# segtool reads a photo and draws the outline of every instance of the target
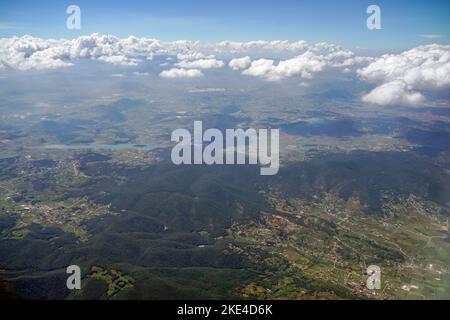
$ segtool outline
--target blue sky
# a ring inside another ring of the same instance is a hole
[[[72,38],[96,32],[124,37],[131,35],[169,40],[188,39],[212,42],[227,40],[247,41],[260,39],[267,40],[279,39],[296,40],[302,39],[312,43],[325,41],[341,45],[348,48],[363,47],[377,49],[402,49],[430,43],[450,44],[450,1],[431,0],[427,1],[401,0],[380,1],[350,0],[319,1],[303,0],[290,1],[286,0],[253,0],[227,1],[207,0],[121,1],[87,1],[83,0],[63,1],[26,1],[20,0],[10,1],[0,0],[0,37],[29,34],[45,38]],[[371,4],[380,5],[382,16],[382,30],[367,30],[366,25],[366,7]],[[82,29],[78,31],[68,30],[65,23],[67,18],[66,9],[69,4],[75,4],[81,7],[82,21]],[[418,35],[433,34],[441,37],[429,39]]]

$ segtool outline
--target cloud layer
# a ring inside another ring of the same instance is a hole
[[[166,78],[191,78],[202,77],[207,69],[216,69],[225,68],[227,59],[229,68],[246,76],[259,78],[270,81],[277,81],[289,78],[299,78],[303,83],[318,73],[333,69],[353,75],[364,81],[374,84],[374,89],[363,95],[362,102],[381,105],[415,105],[425,102],[428,91],[445,90],[450,89],[450,46],[433,44],[419,47],[397,54],[386,54],[376,58],[359,56],[350,51],[328,43],[321,43],[310,45],[304,41],[266,41],[203,43],[196,41],[182,40],[170,42],[164,42],[154,39],[131,37],[121,39],[110,35],[93,34],[70,40],[60,39],[43,39],[29,36],[6,38],[0,38],[0,68],[21,70],[40,69],[53,69],[73,66],[80,59],[89,59],[120,66],[132,67],[152,58],[156,55],[167,55],[174,56],[159,66],[168,69],[160,72],[160,76]]]
[[[203,44],[197,41],[182,40],[170,42],[162,42],[156,39],[129,37],[123,39],[108,35],[94,34],[87,36],[81,36],[73,40],[57,39],[44,39],[28,36],[5,38],[0,38],[0,67],[23,70],[36,69],[48,69],[72,66],[77,59],[87,59],[98,60],[118,65],[129,66],[136,66],[141,60],[150,59],[157,54],[175,54],[180,62],[180,67],[191,68],[219,68],[224,66],[223,62],[214,58],[214,54],[231,54],[250,51],[257,52],[293,52],[304,49],[306,42],[270,41],[234,42],[222,42],[214,44]]]

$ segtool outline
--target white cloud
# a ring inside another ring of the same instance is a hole
[[[175,66],[182,68],[191,69],[189,68],[206,69],[217,68],[221,68],[224,66],[224,62],[213,58],[208,58],[210,59],[202,59],[190,61],[186,61],[186,60],[176,63]]]
[[[22,70],[35,69],[48,69],[72,66],[77,59],[86,59],[99,60],[117,65],[130,66],[135,66],[144,58],[151,58],[154,53],[162,53],[167,52],[159,40],[131,37],[123,39],[107,35],[93,34],[89,36],[82,36],[78,38],[70,40],[60,39],[42,39],[29,36],[6,38],[0,38],[0,64],[4,67]]]
[[[170,42],[165,42],[155,39],[131,37],[121,39],[113,36],[94,33],[87,36],[81,36],[72,40],[58,39],[44,39],[28,36],[5,38],[0,38],[0,67],[6,67],[22,70],[56,68],[72,66],[79,59],[86,59],[99,60],[118,65],[129,66],[136,66],[139,62],[152,59],[154,55],[163,54],[176,55],[180,64],[190,68],[200,68],[223,67],[223,61],[215,59],[214,53],[219,53],[225,55],[234,55],[245,52],[250,54],[264,53],[272,56],[283,55],[291,55],[305,50],[309,47],[305,41],[290,42],[286,40],[238,42],[227,41],[218,43],[201,43],[197,41],[182,40]]]
[[[251,58],[248,56],[244,56],[246,57],[232,59],[229,63],[229,67],[234,70],[241,70],[246,69],[250,66],[251,62]]]
[[[150,74],[147,72],[136,72],[138,71],[132,73],[134,74],[132,75],[137,76],[147,76]]]
[[[401,80],[395,80],[381,85],[372,90],[369,94],[362,97],[363,102],[380,105],[417,105],[424,102],[425,100],[424,96],[420,93],[412,90],[406,83]]]
[[[264,54],[274,57],[290,56],[309,52],[317,56],[322,55],[325,51],[327,56],[320,57],[324,60],[338,60],[343,64],[352,64],[356,58],[351,52],[341,50],[330,44],[322,43],[310,46],[304,41],[291,42],[282,40],[268,41],[261,40],[246,42],[236,42],[228,41],[217,43],[201,43],[197,41],[182,40],[170,42],[162,42],[156,39],[130,37],[121,39],[110,35],[93,34],[86,36],[81,36],[72,40],[58,39],[43,39],[30,36],[4,38],[0,38],[0,67],[4,67],[22,70],[35,69],[47,69],[73,66],[78,59],[85,59],[98,60],[121,66],[137,66],[141,61],[150,60],[157,54],[176,55],[178,59],[177,67],[186,69],[191,68],[199,69],[220,68],[224,66],[224,62],[215,58],[214,53],[231,56],[246,52],[253,55]],[[247,57],[239,62],[250,66]]]
[[[363,97],[364,102],[379,104],[402,104],[409,105],[421,103],[425,100],[426,92],[430,90],[445,90],[450,88],[450,46],[433,44],[419,47],[397,54],[388,54],[377,58],[357,56],[352,52],[328,43],[309,45],[304,41],[291,42],[282,40],[238,42],[228,41],[216,43],[201,43],[197,41],[182,40],[170,42],[164,42],[154,39],[131,37],[121,39],[110,35],[93,34],[88,36],[82,36],[71,40],[59,39],[43,39],[30,36],[0,38],[0,68],[8,68],[21,70],[38,69],[52,69],[72,66],[80,59],[89,59],[122,66],[132,67],[150,59],[155,55],[167,55],[176,56],[178,60],[174,68],[160,72],[160,77],[173,78],[181,77],[190,78],[203,76],[201,69],[222,68],[225,63],[214,56],[221,55],[220,59],[230,58],[229,67],[235,70],[241,70],[242,74],[274,81],[290,77],[297,77],[301,79],[310,79],[316,74],[332,68],[340,70],[350,76],[356,72],[361,79],[375,84],[375,88]],[[436,35],[421,35],[427,38],[435,38]],[[258,57],[253,62],[251,57]],[[173,60],[168,56],[167,61]]]
[[[25,36],[20,38],[16,37],[0,39],[0,67],[25,70],[30,69],[40,69],[57,68],[71,66],[72,63],[63,61],[57,54],[54,46],[56,46],[56,41],[39,39],[29,36]]]
[[[124,56],[102,56],[97,59],[103,61],[116,65],[125,66],[137,66],[139,61],[140,60],[135,59],[131,59]]]
[[[260,59],[252,61],[250,67],[242,72],[245,75],[255,76],[274,81],[289,77],[298,77],[306,79],[312,78],[313,74],[322,71],[325,67],[342,68],[346,68],[366,62],[370,58],[360,57],[355,57],[352,52],[342,50],[338,47],[324,43],[320,43],[312,47],[305,52],[293,58],[279,61],[277,65],[273,59]]]
[[[251,62],[251,64],[249,68],[243,71],[243,74],[257,77],[261,77],[265,78],[269,80],[278,80],[276,79],[275,78],[275,73],[274,71],[276,67],[274,65],[274,60],[266,59],[259,59]]]
[[[160,73],[160,76],[166,78],[190,78],[201,77],[204,75],[203,74],[200,70],[196,69],[190,69],[188,70],[180,68],[173,68],[169,70],[165,70]]]
[[[181,53],[177,54],[177,59],[180,60],[197,60],[206,58],[208,57],[206,57],[203,53],[194,51],[194,52]],[[210,56],[208,58],[212,58],[215,56]]]
[[[362,79],[378,84],[374,90],[363,98],[364,101],[382,104],[394,104],[399,103],[408,105],[414,105],[424,101],[424,97],[422,91],[446,89],[450,88],[450,46],[431,44],[433,45],[422,46],[397,54],[387,54],[382,56],[363,68],[356,70]],[[387,96],[380,98],[378,97],[382,93]]]

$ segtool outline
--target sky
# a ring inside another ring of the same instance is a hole
[[[175,0],[153,1],[136,0],[120,1],[87,1],[83,0],[61,1],[44,0],[40,1],[28,1],[20,0],[10,1],[0,0],[0,37],[22,36],[26,34],[43,38],[73,38],[94,33],[109,34],[121,37],[127,37],[131,35],[170,41],[182,39],[199,40],[205,42],[216,42],[224,40],[249,41],[254,40],[305,40],[310,43],[325,42],[337,44],[348,48],[399,49],[411,48],[423,44],[435,43],[446,44],[450,43],[450,1],[431,0],[427,1],[405,0],[386,1],[344,0],[338,1],[268,0],[229,0],[225,1],[209,0]],[[81,30],[70,30],[66,28],[66,8],[73,3],[81,8]],[[381,30],[368,30],[366,26],[367,15],[366,10],[369,4],[377,4],[381,9]]]

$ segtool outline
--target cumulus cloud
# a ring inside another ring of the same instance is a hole
[[[229,63],[229,67],[234,70],[241,70],[246,69],[250,66],[251,62],[251,58],[248,56],[247,56],[240,58],[236,58],[232,59]]]
[[[281,61],[276,65],[274,64],[274,60],[266,59],[259,59],[252,62],[249,68],[243,71],[243,74],[260,77],[273,81],[280,80],[287,77],[297,76],[301,78],[311,78],[313,73],[321,71],[326,64],[325,62],[315,58],[312,54],[305,55],[305,54],[295,58]]]
[[[424,102],[425,98],[421,93],[412,90],[406,83],[401,80],[395,80],[381,85],[372,90],[369,94],[363,96],[362,100],[367,103],[375,104],[380,105],[417,105]]]
[[[247,75],[259,77],[263,77],[269,80],[276,80],[275,77],[275,71],[274,60],[268,59],[259,59],[251,62],[251,64],[249,68],[243,71],[243,75]]]
[[[60,52],[57,48],[57,40],[45,40],[28,36],[21,37],[5,38],[0,39],[0,67],[24,70],[31,69],[42,69],[57,68],[70,66],[73,64],[67,61],[63,61]]]
[[[362,79],[378,84],[378,86],[370,93],[363,97],[363,101],[386,105],[393,104],[415,105],[424,101],[423,91],[446,89],[450,88],[450,46],[431,44],[433,45],[422,46],[397,54],[387,54],[382,56],[363,68],[356,70]],[[386,95],[381,99],[380,94]]]
[[[132,62],[125,57],[118,55],[109,45],[101,40],[105,40],[94,35],[93,37],[82,37],[72,40],[56,40],[52,39],[46,40],[29,36],[6,38],[0,39],[0,59],[1,63],[4,67],[22,70],[35,69],[48,69],[72,66],[75,59],[88,58],[101,59],[108,62],[117,64],[121,61]],[[103,44],[102,48],[99,44]],[[101,41],[98,44],[97,40]]]
[[[220,60],[218,60],[214,58],[210,58],[208,59],[202,59],[190,61],[184,60],[179,62],[174,65],[181,68],[191,69],[192,68],[202,69],[221,68],[224,66],[224,62]]]
[[[123,39],[107,35],[93,34],[88,36],[81,36],[78,38],[70,40],[60,39],[43,39],[30,36],[3,38],[0,39],[0,66],[21,70],[36,69],[48,69],[72,66],[77,59],[87,59],[98,60],[117,65],[128,66],[135,66],[142,60],[152,59],[154,54],[162,54],[167,53],[176,48],[176,44],[163,44],[159,40],[142,38],[130,37]]]
[[[365,63],[371,58],[357,57],[350,51],[343,50],[336,46],[324,43],[320,43],[313,46],[303,53],[291,59],[280,60],[277,65],[273,59],[260,59],[252,61],[249,68],[241,72],[245,75],[255,76],[274,81],[289,77],[299,77],[305,79],[310,79],[314,73],[321,72],[325,67],[342,68],[349,69],[349,67]]]
[[[200,70],[196,69],[187,69],[177,68],[173,68],[169,70],[165,70],[160,73],[160,76],[166,78],[190,78],[201,77],[204,75],[203,74]]]

